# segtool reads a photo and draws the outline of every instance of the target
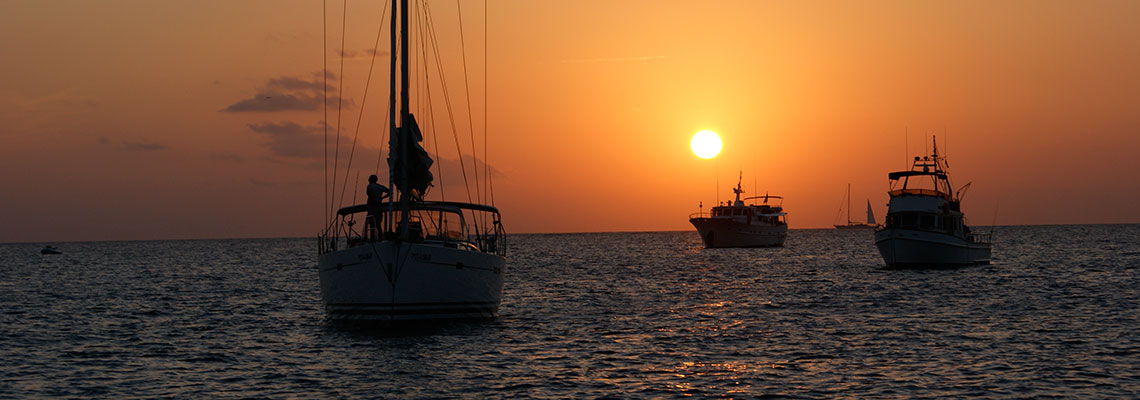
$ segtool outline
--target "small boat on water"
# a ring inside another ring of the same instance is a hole
[[[55,247],[50,245],[44,247],[41,251],[42,256],[43,255],[55,255],[62,254],[62,251]]]
[[[932,155],[914,158],[911,170],[888,173],[891,189],[888,193],[890,198],[885,226],[875,232],[875,243],[888,268],[959,266],[990,263],[992,234],[978,234],[971,232],[961,208],[961,201],[970,184],[965,185],[956,191],[952,190],[946,159],[939,156],[935,140]]]
[[[411,111],[409,73],[409,1],[393,1],[391,48],[400,50],[392,52],[391,83],[401,76],[401,84],[390,86],[391,109],[389,151],[389,185],[393,190],[386,203],[350,205],[340,208],[320,236],[317,259],[321,298],[329,319],[338,322],[397,322],[496,318],[501,304],[506,263],[506,238],[498,208],[487,204],[423,200],[434,179],[430,169],[434,162],[421,145],[423,134]],[[366,221],[362,230],[356,223],[357,219]]]
[[[867,202],[867,216],[866,223],[863,223],[851,220],[850,191],[850,183],[847,188],[846,202],[847,220],[846,224],[835,224],[834,227],[838,229],[849,229],[854,230],[873,229],[877,227],[872,209],[869,200]]]
[[[788,228],[785,212],[782,207],[782,197],[766,195],[741,199],[742,190],[739,180],[738,186],[733,189],[736,198],[731,204],[714,206],[710,215],[700,212],[690,215],[690,220],[707,248],[740,247],[761,247],[782,246],[787,236]],[[747,200],[762,200],[761,204],[745,204]],[[774,200],[779,202],[769,203]]]

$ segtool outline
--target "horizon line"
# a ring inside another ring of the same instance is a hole
[[[232,240],[263,240],[286,239],[315,239],[316,236],[280,236],[276,237],[228,237],[206,238],[177,238],[155,239],[108,239],[86,240],[48,241],[22,241],[0,242],[0,245],[73,243],[133,242],[160,241],[209,241]],[[555,232],[529,232],[509,233],[506,235],[557,235],[590,234],[631,233],[661,233],[684,232],[695,232],[695,230],[687,229],[685,230],[625,230],[603,231],[577,231]],[[1140,222],[1113,222],[1109,223],[1068,223],[1046,224],[982,225],[972,225],[976,228],[989,227],[1016,227],[1049,226],[1103,225],[1140,225]],[[838,232],[839,230],[833,227],[803,227],[799,228],[789,228],[789,231],[805,230],[833,230]]]

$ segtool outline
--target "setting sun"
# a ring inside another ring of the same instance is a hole
[[[722,141],[716,133],[708,130],[698,132],[694,135],[691,141],[691,149],[695,155],[703,159],[709,159],[714,157],[720,153],[722,146]]]

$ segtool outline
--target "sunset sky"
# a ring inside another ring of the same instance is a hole
[[[887,173],[907,166],[907,156],[920,155],[934,134],[949,160],[955,186],[973,182],[963,206],[972,225],[1004,224],[1138,223],[1140,206],[1140,1],[943,1],[800,2],[772,1],[490,1],[484,41],[483,1],[461,0],[465,51],[461,53],[456,1],[429,1],[461,147],[469,158],[473,126],[478,159],[483,160],[484,106],[495,199],[509,233],[689,230],[688,214],[727,198],[741,170],[746,191],[783,195],[791,228],[831,227],[849,182],[854,204],[870,199],[880,219],[886,210]],[[321,97],[322,2],[318,0],[214,1],[6,0],[0,8],[0,242],[315,236],[325,220]],[[328,1],[327,54],[333,97],[343,93],[342,152],[348,152],[358,123],[360,134],[345,196],[362,198],[365,177],[374,171],[383,140],[388,88],[388,38],[382,36],[367,98],[364,89],[384,1],[349,0],[345,44],[340,44],[342,1]],[[445,168],[433,196],[466,202],[450,126],[425,139],[425,145]],[[725,148],[714,160],[699,159],[688,148],[693,133],[708,129],[720,134]],[[431,81],[433,110],[436,122],[447,120],[439,84]],[[348,157],[340,154],[337,195]],[[338,120],[334,103],[327,117],[333,133]],[[462,58],[468,63],[465,92]],[[426,105],[414,111],[425,120]]]

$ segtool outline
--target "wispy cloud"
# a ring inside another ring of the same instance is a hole
[[[338,55],[347,59],[370,59],[373,57],[382,58],[387,57],[391,54],[386,50],[378,50],[374,48],[370,48],[361,51],[349,50],[337,50]]]
[[[325,138],[325,126],[322,122],[312,125],[302,125],[292,121],[284,121],[282,122],[273,122],[251,123],[246,126],[252,131],[263,135],[270,139],[267,143],[269,149],[274,155],[295,158],[317,159],[325,156],[324,147],[327,139],[329,147],[336,146],[336,139],[332,136],[335,131],[335,127],[328,127],[329,138]],[[352,145],[350,138],[342,134],[339,139],[342,150]],[[375,149],[366,150],[361,145],[356,150],[374,153]]]
[[[147,152],[167,149],[167,146],[162,144],[145,142],[122,141],[121,149],[130,152]]]
[[[666,58],[665,56],[640,56],[636,57],[606,58],[576,59],[561,60],[560,63],[568,64],[581,63],[604,63],[627,62],[662,60]]]
[[[266,85],[267,88],[278,88],[284,90],[307,90],[314,91],[323,89],[323,82],[312,80],[306,80],[295,77],[282,77],[278,78],[274,78],[269,80]],[[336,88],[330,86],[330,90],[336,90]]]
[[[277,184],[272,182],[265,181],[254,178],[249,178],[248,181],[252,184],[256,186],[265,187],[273,187],[277,186]]]
[[[263,36],[263,40],[275,43],[294,43],[300,41],[312,39],[321,39],[315,36],[312,32],[302,29],[296,29],[292,31],[273,32],[267,33]]]
[[[239,100],[223,109],[224,112],[266,112],[289,111],[313,111],[320,110],[326,84],[320,77],[321,73],[318,71],[312,74],[311,80],[303,77],[284,76],[270,79],[250,97]],[[329,105],[341,104],[336,85],[328,84],[327,88],[330,94],[327,101]],[[334,82],[338,79],[334,73],[325,71],[329,81]],[[354,102],[350,99],[345,99],[343,105],[350,108],[354,106]]]
[[[123,140],[113,145],[111,140],[105,136],[101,136],[96,138],[97,143],[104,146],[110,146],[117,150],[129,152],[150,152],[164,150],[168,148],[166,145],[152,142],[138,141]]]
[[[223,111],[230,112],[264,112],[287,111],[291,110],[300,111],[315,111],[320,109],[321,101],[322,96],[288,94],[276,92],[259,92],[250,98],[244,99],[237,102],[226,107]]]
[[[212,153],[209,155],[209,159],[217,161],[242,162],[246,158],[234,153],[224,152],[226,153]]]

